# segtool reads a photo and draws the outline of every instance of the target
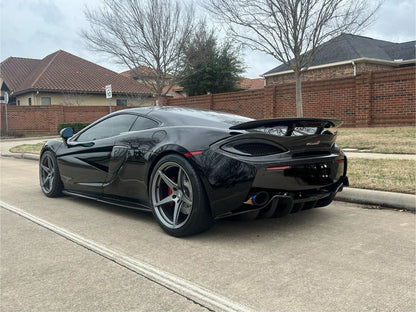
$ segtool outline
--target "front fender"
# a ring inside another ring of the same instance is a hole
[[[46,142],[42,148],[40,154],[41,155],[46,151],[48,150],[53,152],[53,153],[57,154],[64,144],[62,141],[58,140],[50,140]]]

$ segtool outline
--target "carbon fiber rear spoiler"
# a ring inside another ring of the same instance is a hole
[[[316,127],[317,129],[316,133],[320,133],[325,128],[331,128],[340,126],[343,122],[337,119],[313,118],[275,118],[271,119],[263,119],[255,120],[235,125],[228,129],[235,130],[246,130],[260,128],[262,127],[269,128],[284,126],[288,128],[288,132],[292,132],[294,128],[305,127]]]

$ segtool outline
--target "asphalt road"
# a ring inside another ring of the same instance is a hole
[[[233,311],[415,311],[415,214],[391,210],[378,210],[352,204],[335,202],[328,207],[303,212],[280,219],[250,220],[219,220],[209,232],[185,239],[177,239],[164,234],[150,214],[76,198],[66,197],[51,199],[44,197],[38,185],[38,170],[36,161],[0,157],[1,175],[0,183],[1,243],[1,311]],[[221,304],[215,303],[216,297]]]

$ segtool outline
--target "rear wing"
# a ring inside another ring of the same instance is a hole
[[[261,129],[276,129],[285,136],[291,136],[295,130],[298,132],[306,129],[307,134],[321,134],[325,128],[335,128],[340,126],[343,122],[337,119],[313,118],[274,118],[272,119],[263,119],[255,120],[235,125],[228,128],[231,130],[256,130],[261,131]]]

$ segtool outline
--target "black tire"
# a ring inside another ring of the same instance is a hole
[[[51,197],[58,197],[62,195],[63,186],[62,182],[60,178],[59,170],[56,158],[52,151],[45,151],[41,156],[39,164],[39,176],[40,184],[42,191],[46,196]]]
[[[152,172],[150,180],[149,191],[153,214],[164,231],[172,236],[181,237],[192,235],[205,231],[211,227],[213,221],[203,185],[191,164],[184,157],[174,154],[170,154],[165,156],[158,161]]]

